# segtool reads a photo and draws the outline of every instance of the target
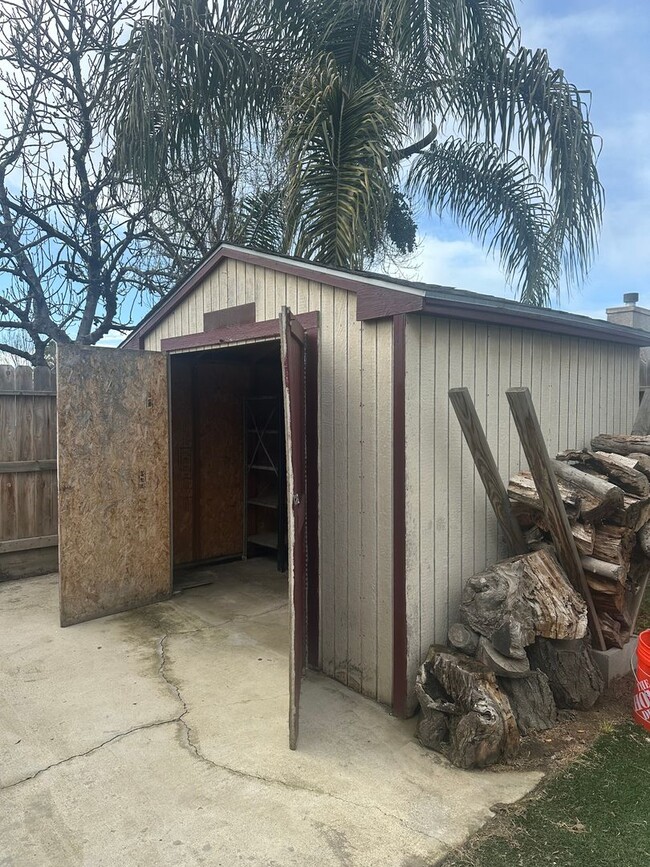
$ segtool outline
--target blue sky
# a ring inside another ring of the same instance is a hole
[[[563,68],[568,79],[581,89],[592,91],[591,116],[596,132],[604,139],[598,165],[606,193],[606,208],[599,253],[587,281],[569,294],[564,289],[558,307],[598,318],[605,318],[606,307],[621,305],[623,292],[639,292],[641,305],[650,306],[650,0],[520,0],[518,7],[523,43],[529,48],[547,47],[552,65]],[[399,271],[406,277],[502,296],[512,296],[495,261],[487,256],[483,248],[456,229],[452,222],[428,217],[420,217],[421,246],[410,267]],[[112,333],[103,343],[114,345],[119,340]]]
[[[621,304],[623,292],[639,292],[641,304],[650,305],[650,0],[521,0],[517,6],[523,42],[529,48],[547,47],[552,65],[563,69],[568,79],[580,88],[592,91],[591,119],[603,142],[598,168],[606,191],[606,208],[599,254],[583,286],[563,295],[559,307],[604,319],[606,307]],[[409,277],[500,295],[510,294],[495,262],[477,245],[448,223],[442,224],[436,219],[420,218],[422,245]]]

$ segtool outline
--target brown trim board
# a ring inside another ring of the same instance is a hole
[[[392,705],[394,714],[403,718],[408,716],[407,697],[408,692],[407,669],[406,575],[406,478],[405,431],[406,327],[406,314],[400,314],[393,317],[393,354],[392,413],[393,507],[393,666]]]
[[[320,669],[320,631],[319,542],[319,393],[318,348],[318,329],[305,330],[306,356],[306,448],[307,500],[306,504],[307,560],[307,661],[312,668]]]
[[[204,323],[204,331],[214,331],[226,327],[237,325],[250,324],[256,322],[256,306],[255,302],[252,302],[244,304],[204,313],[203,321]]]
[[[196,333],[179,337],[161,339],[161,350],[165,352],[212,347],[241,341],[279,338],[279,319],[273,319],[254,323],[235,325],[217,329],[213,331]],[[318,311],[314,311],[294,316],[306,331],[318,328]]]

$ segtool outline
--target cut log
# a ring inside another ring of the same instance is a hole
[[[468,579],[463,592],[459,615],[459,619],[474,631],[488,638],[501,654],[517,659],[524,659],[526,646],[534,641],[536,635],[557,638],[573,638],[585,636],[587,627],[586,606],[583,598],[571,587],[551,548],[547,548],[503,561]]]
[[[476,652],[476,658],[484,664],[498,676],[516,678],[524,676],[530,671],[530,665],[527,657],[520,659],[516,659],[505,656],[498,651],[490,641],[481,635]]]
[[[581,555],[590,556],[594,554],[595,541],[596,537],[596,530],[594,525],[576,522],[571,524],[571,530],[578,550]]]
[[[610,581],[590,572],[585,572],[585,576],[590,587],[596,608],[600,617],[605,613],[622,623],[629,624],[631,618],[628,608],[628,599],[627,588],[619,583]]]
[[[603,677],[594,663],[587,638],[576,641],[555,641],[539,637],[528,650],[532,669],[543,671],[548,678],[550,688],[558,708],[575,709],[587,709],[592,707],[604,689]]]
[[[449,643],[456,649],[463,653],[470,656],[474,656],[478,647],[479,635],[468,627],[461,623],[455,623],[449,627],[448,634]]]
[[[623,507],[619,509],[609,517],[609,522],[616,525],[629,528],[636,532],[650,520],[650,497],[644,498],[639,498],[629,494],[625,494]]]
[[[512,758],[519,748],[519,733],[507,696],[500,691],[494,674],[478,661],[433,645],[416,678],[416,693],[422,709],[422,715],[416,733],[423,745],[433,749],[445,751],[450,761],[461,768],[482,768],[501,760]],[[449,743],[444,743],[446,721]],[[444,722],[440,717],[441,713],[447,717]]]
[[[594,525],[589,523],[585,524],[578,521],[572,521],[570,525],[571,530],[578,552],[582,555],[591,556],[594,552],[594,547],[596,532]],[[526,539],[530,531],[532,540],[532,530],[539,529],[544,533],[549,534],[549,530],[542,512],[536,512],[520,504],[512,504],[521,507],[524,520],[526,520],[530,517],[532,525],[526,531]]]
[[[636,469],[644,474],[648,478],[650,479],[650,455],[647,455],[639,453],[630,453],[628,457],[635,460],[636,464]]]
[[[601,627],[607,648],[623,648],[629,639],[630,635],[630,629],[620,622],[616,620],[606,613],[601,613],[599,616]]]
[[[521,735],[525,736],[533,732],[546,730],[554,726],[557,720],[557,708],[549,684],[547,676],[540,670],[530,672],[524,677],[515,679],[505,678],[497,678],[500,688],[507,695]]]
[[[636,540],[634,531],[628,528],[607,524],[601,524],[596,529],[592,556],[599,560],[617,564],[622,566],[629,567],[630,559]]]
[[[621,489],[607,480],[603,480],[561,461],[553,461],[552,466],[557,477],[567,486],[574,490],[580,501],[580,518],[587,522],[594,522],[602,520],[623,506],[624,493]]]
[[[542,505],[531,474],[527,472],[520,472],[510,479],[508,485],[508,494],[511,500],[521,504],[528,509],[542,513]],[[580,513],[580,499],[575,490],[558,480],[558,485],[567,516],[572,519],[576,519]],[[515,514],[518,519],[521,512],[515,509]]]
[[[650,436],[601,434],[591,439],[591,447],[593,451],[600,451],[614,453],[624,455],[628,455],[637,453],[645,455],[650,455]]]
[[[603,474],[612,482],[623,490],[638,496],[650,496],[650,482],[644,474],[637,469],[637,461],[632,458],[600,451],[592,452],[586,450],[580,451],[567,450],[558,454],[557,459],[562,462],[572,461],[595,470]]]
[[[628,568],[625,566],[600,560],[593,557],[584,556],[580,559],[585,570],[593,573],[610,581],[624,584],[626,579]]]

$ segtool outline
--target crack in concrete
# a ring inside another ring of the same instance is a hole
[[[235,768],[229,765],[218,763],[206,756],[192,738],[192,729],[184,718],[190,709],[181,693],[179,686],[169,678],[165,669],[167,662],[165,650],[165,643],[170,634],[165,634],[160,640],[158,646],[161,660],[159,670],[160,675],[181,703],[184,710],[176,720],[183,727],[188,750],[196,756],[196,758],[214,768],[243,779],[252,780],[298,792],[305,792],[326,798],[330,798],[346,805],[368,810],[375,810],[382,815],[399,823],[406,829],[434,840],[439,843],[448,851],[450,848],[446,842],[436,835],[421,828],[415,827],[399,816],[386,810],[375,804],[354,801],[319,788],[307,786],[303,784],[294,784],[278,778],[269,777]]]
[[[92,747],[87,750],[67,757],[38,770],[31,774],[25,777],[0,787],[0,792],[13,788],[23,783],[28,782],[38,777],[49,770],[59,767],[76,759],[85,757],[90,755],[106,746],[131,734],[143,730],[175,723],[179,721],[179,717],[172,717],[172,718],[139,725],[122,732],[117,733],[106,740]]]
[[[451,848],[443,839],[430,832],[412,825],[401,817],[384,809],[378,805],[355,801],[322,789],[249,772],[216,762],[206,756],[201,750],[193,738],[192,728],[185,719],[190,709],[182,694],[179,686],[168,675],[166,670],[167,660],[165,645],[170,636],[183,633],[165,633],[158,641],[157,650],[160,658],[159,675],[179,701],[183,709],[179,716],[143,724],[116,734],[87,750],[62,759],[36,771],[25,777],[1,787],[0,792],[10,789],[34,779],[51,770],[66,764],[76,759],[89,756],[110,744],[137,732],[174,723],[180,724],[184,732],[188,750],[200,761],[218,770],[243,779],[252,780],[297,792],[305,792],[322,797],[331,799],[352,807],[379,812],[383,816],[398,823],[408,830],[436,841],[447,851]]]

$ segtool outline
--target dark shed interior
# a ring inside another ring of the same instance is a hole
[[[286,484],[281,370],[279,340],[241,346],[171,356],[172,529],[174,567],[255,556],[274,557],[281,572],[286,569]]]

